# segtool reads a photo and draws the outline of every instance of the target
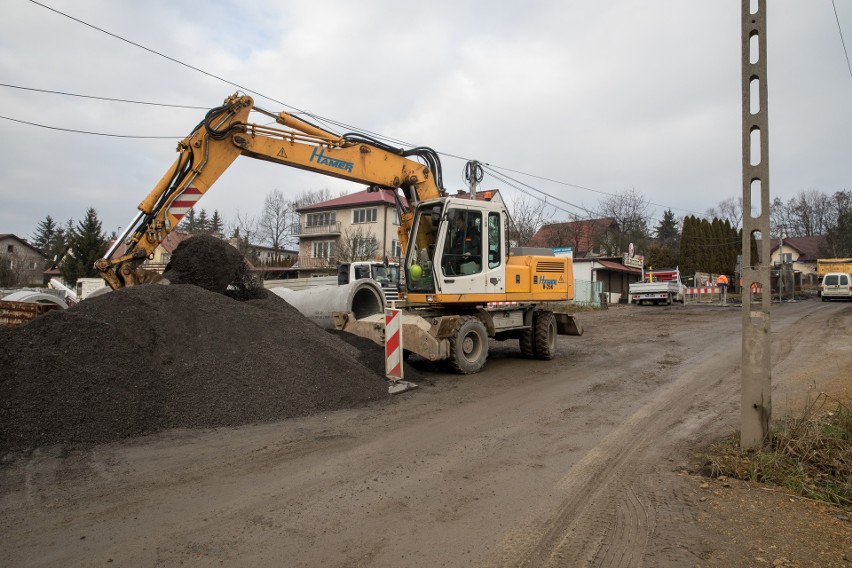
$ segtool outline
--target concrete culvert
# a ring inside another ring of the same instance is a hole
[[[385,306],[385,299],[381,288],[375,281],[368,279],[362,279],[346,285],[325,285],[298,291],[279,287],[269,290],[283,299],[306,317],[326,329],[334,329],[333,312],[354,312],[357,319],[384,312]]]

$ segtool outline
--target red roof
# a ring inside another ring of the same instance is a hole
[[[635,268],[625,266],[622,264],[610,261],[602,260],[597,260],[597,262],[607,269],[620,272],[625,272],[630,273],[641,274],[642,270]]]
[[[333,199],[313,204],[297,209],[297,212],[325,210],[330,209],[338,209],[363,205],[380,204],[395,205],[395,201],[393,195],[390,191],[384,190],[373,192],[367,190],[363,190],[358,192],[346,195]],[[404,204],[404,198],[401,198]]]
[[[547,224],[542,226],[531,239],[528,246],[539,247],[569,246],[573,247],[575,256],[583,255],[591,251],[596,239],[610,229],[617,225],[614,218],[605,218]]]

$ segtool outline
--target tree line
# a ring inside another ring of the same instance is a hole
[[[651,204],[633,188],[622,193],[607,196],[583,215],[572,214],[560,221],[553,221],[546,204],[521,198],[509,203],[512,222],[509,227],[510,245],[521,246],[528,244],[543,225],[602,218],[611,219],[614,226],[603,228],[590,236],[600,255],[621,256],[631,242],[644,257],[647,267],[680,267],[685,275],[697,271],[732,274],[741,248],[742,198],[728,198],[702,216],[678,217],[668,208],[654,224]],[[209,234],[235,238],[242,253],[251,258],[253,245],[261,244],[282,251],[296,246],[299,229],[298,209],[336,197],[328,189],[304,192],[289,200],[276,188],[267,195],[259,216],[252,216],[237,212],[227,221],[216,211],[209,215],[205,209],[189,211],[177,228],[193,234]],[[826,240],[819,254],[825,257],[852,257],[852,191],[846,190],[829,195],[809,189],[786,201],[775,198],[770,209],[771,237],[786,237],[824,235]],[[72,285],[78,278],[98,276],[92,265],[105,254],[109,242],[117,237],[116,233],[105,235],[95,209],[90,206],[80,221],[69,220],[59,224],[50,214],[38,224],[30,240],[59,270],[64,280]],[[380,251],[377,237],[358,228],[341,236],[335,255],[374,257]],[[554,233],[548,246],[563,246],[577,239],[577,235]],[[0,284],[13,278],[0,271]]]
[[[708,210],[705,215],[691,215],[677,218],[671,209],[664,210],[661,217],[655,224],[652,214],[651,203],[632,188],[622,193],[606,196],[597,204],[584,210],[585,215],[569,214],[561,220],[552,220],[545,202],[536,203],[522,197],[511,203],[513,223],[510,229],[510,243],[514,246],[523,246],[531,242],[542,227],[548,227],[544,232],[546,246],[573,246],[585,239],[590,240],[594,254],[605,256],[621,256],[632,242],[637,251],[645,256],[645,266],[658,268],[679,266],[682,273],[706,272],[733,274],[742,248],[742,229],[743,215],[742,198],[728,198]],[[852,191],[848,190],[828,194],[808,189],[785,201],[776,197],[770,206],[770,234],[759,238],[823,236],[824,240],[819,252],[821,257],[852,257]],[[752,258],[757,258],[756,236],[752,235]]]

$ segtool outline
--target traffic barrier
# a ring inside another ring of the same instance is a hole
[[[721,303],[721,292],[719,288],[713,287],[691,287],[686,289],[684,295],[684,304],[691,303]]]
[[[385,310],[385,349],[386,377],[394,381],[403,379],[403,355],[401,321],[401,309],[395,309],[389,308]]]

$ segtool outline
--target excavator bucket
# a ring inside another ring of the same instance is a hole
[[[580,336],[585,332],[581,324],[573,315],[565,313],[555,313],[557,328],[557,333],[560,335],[571,335]]]

